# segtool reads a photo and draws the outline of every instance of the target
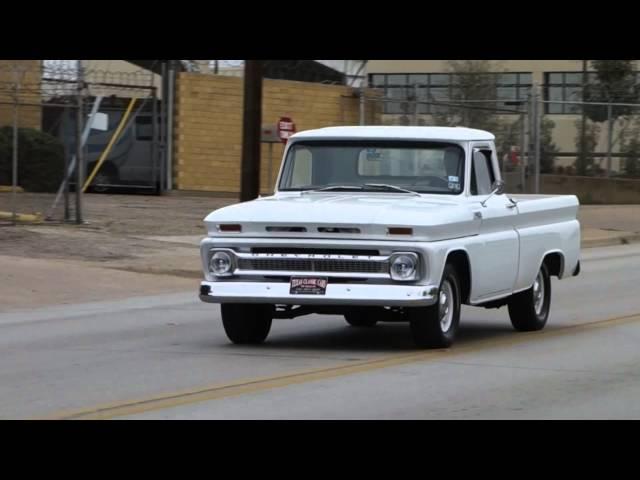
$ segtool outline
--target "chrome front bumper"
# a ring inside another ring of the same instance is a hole
[[[328,283],[325,295],[291,295],[289,282],[228,282],[220,281],[214,282],[202,281],[200,288],[200,298],[203,302],[214,303],[259,303],[293,305],[318,305],[389,306],[405,307],[418,306],[429,306],[436,302],[438,290],[436,286],[397,285],[361,284]]]

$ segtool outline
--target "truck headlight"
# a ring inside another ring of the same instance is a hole
[[[390,275],[393,280],[402,281],[408,281],[415,280],[417,276],[418,266],[418,256],[414,253],[400,253],[392,255],[390,262]]]
[[[209,264],[209,269],[211,273],[217,276],[228,276],[232,274],[233,266],[233,258],[232,254],[226,251],[220,250],[218,251],[214,251],[210,259]]]

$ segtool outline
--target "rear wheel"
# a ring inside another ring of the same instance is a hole
[[[418,347],[425,348],[445,348],[451,346],[455,338],[459,325],[461,306],[460,284],[456,270],[452,265],[448,264],[445,268],[439,291],[437,303],[432,306],[408,309],[408,313],[413,340]]]
[[[534,331],[543,329],[546,324],[550,310],[551,294],[551,279],[546,265],[543,263],[531,288],[513,295],[509,301],[508,307],[510,319],[514,328],[519,331]]]
[[[273,315],[274,308],[272,305],[246,304],[221,304],[221,310],[223,326],[228,339],[237,344],[258,344],[264,342],[270,331]]]

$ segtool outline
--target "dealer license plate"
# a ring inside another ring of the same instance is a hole
[[[306,277],[292,277],[290,281],[290,294],[321,295],[325,295],[328,281],[328,278]]]

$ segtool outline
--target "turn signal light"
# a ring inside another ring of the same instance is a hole
[[[392,227],[388,228],[388,234],[391,235],[413,235],[413,229],[411,228],[399,227]]]
[[[240,224],[221,224],[219,225],[218,226],[218,231],[221,232],[241,232],[242,228]]]

